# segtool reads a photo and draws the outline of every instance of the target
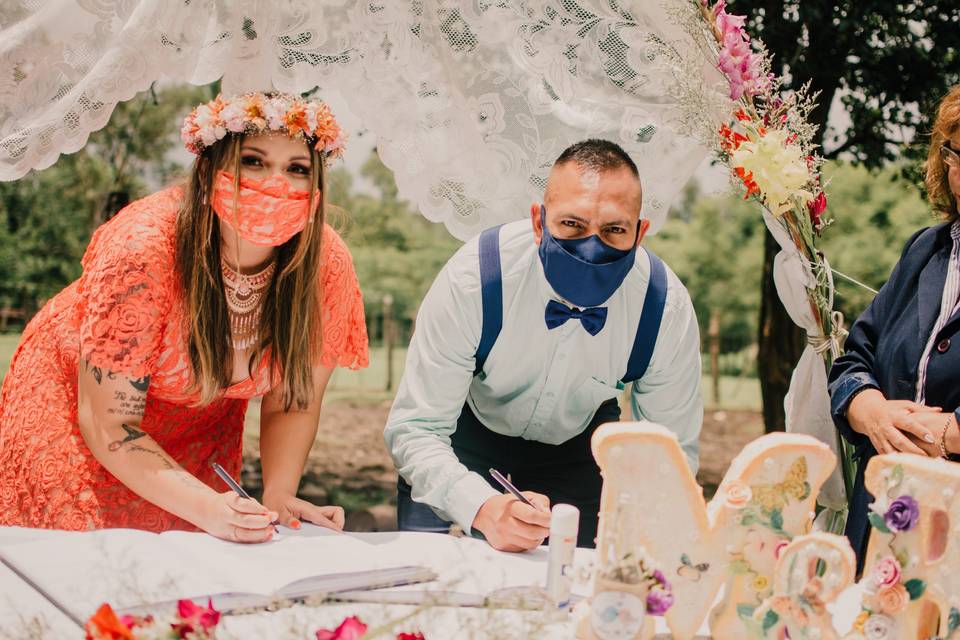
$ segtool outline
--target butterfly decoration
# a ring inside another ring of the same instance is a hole
[[[710,569],[710,563],[701,563],[693,564],[687,554],[683,553],[680,558],[681,562],[681,566],[677,570],[677,575],[681,577],[685,577],[690,579],[695,582],[699,581],[704,573]]]
[[[751,486],[752,500],[761,506],[761,508],[769,512],[778,509],[782,510],[788,502],[788,498],[792,498],[797,501],[801,501],[809,497],[811,490],[810,484],[807,482],[808,470],[806,458],[801,456],[792,463],[783,481],[773,484]]]

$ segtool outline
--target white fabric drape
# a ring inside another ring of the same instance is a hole
[[[821,522],[829,516],[828,511],[843,512],[847,507],[836,428],[831,417],[826,370],[823,358],[809,341],[792,375],[785,403],[786,431],[811,435],[828,444],[837,456],[837,465],[818,495],[818,503],[826,508]],[[808,291],[814,284],[814,275],[787,232],[768,212],[764,211],[764,222],[782,249],[774,259],[774,279],[777,292],[793,322],[803,329],[814,344],[824,338],[811,309]]]
[[[117,102],[129,99],[158,79],[207,83],[222,77],[224,93],[272,87],[285,92],[338,89],[350,107],[376,135],[380,156],[393,171],[402,192],[415,201],[426,218],[443,222],[456,236],[466,239],[487,226],[527,216],[529,204],[540,199],[548,169],[563,147],[586,137],[604,137],[622,144],[638,163],[644,183],[644,213],[658,227],[675,197],[707,151],[672,125],[676,111],[658,43],[664,40],[695,51],[667,12],[688,0],[618,2],[614,0],[364,0],[1,0],[0,5],[0,179],[13,180],[83,146],[90,132],[104,126]]]

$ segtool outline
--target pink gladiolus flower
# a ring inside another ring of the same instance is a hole
[[[323,629],[316,631],[316,640],[357,640],[367,631],[367,625],[354,615],[343,620],[339,626],[334,630]]]
[[[718,65],[730,81],[730,98],[737,101],[746,94],[753,95],[765,89],[770,79],[762,75],[761,58],[750,49],[750,39],[744,28],[746,17],[727,14],[725,10],[725,0],[719,0],[714,8],[717,29],[720,33],[720,50],[718,58]]]

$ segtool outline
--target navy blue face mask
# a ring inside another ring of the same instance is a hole
[[[601,305],[618,289],[635,262],[636,244],[629,250],[618,249],[603,243],[597,235],[576,239],[556,239],[550,234],[545,221],[545,207],[541,206],[542,237],[538,251],[547,281],[558,295],[581,308]]]

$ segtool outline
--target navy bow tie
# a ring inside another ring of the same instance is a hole
[[[601,331],[606,321],[607,307],[592,307],[581,309],[572,308],[551,299],[547,304],[545,311],[546,326],[551,330],[562,325],[573,317],[579,319],[585,330],[593,336]]]

